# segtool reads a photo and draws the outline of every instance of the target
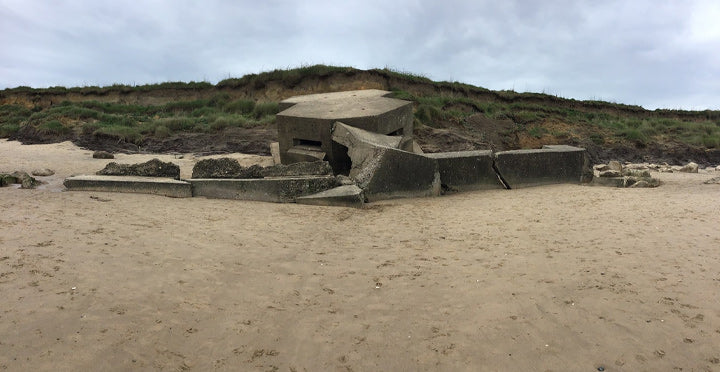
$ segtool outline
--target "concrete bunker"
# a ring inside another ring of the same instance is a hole
[[[343,92],[316,94],[292,97],[280,102],[281,111],[276,117],[280,157],[282,164],[288,164],[306,161],[324,160],[328,161],[336,174],[349,174],[351,163],[346,146],[332,140],[332,129],[335,122],[340,121],[351,126],[375,133],[402,137],[404,149],[412,150],[413,124],[412,102],[387,97],[391,92],[380,90],[361,90]]]

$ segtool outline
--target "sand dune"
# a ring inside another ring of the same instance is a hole
[[[619,189],[570,185],[466,193],[434,198],[398,200],[374,203],[364,210],[196,198],[176,199],[147,195],[62,191],[62,179],[72,174],[93,173],[111,160],[91,159],[91,152],[68,143],[25,146],[3,140],[0,144],[0,170],[54,169],[55,176],[41,178],[49,183],[35,190],[0,188],[0,370],[125,370],[390,371],[417,370],[476,371],[480,370],[593,371],[602,366],[606,371],[720,370],[720,185],[702,184],[719,173],[654,174],[666,184],[656,189]],[[121,155],[114,161],[133,163],[156,157],[181,164],[182,176],[188,178],[196,157]],[[272,162],[266,157],[232,154],[247,164]]]

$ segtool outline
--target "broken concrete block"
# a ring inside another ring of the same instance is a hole
[[[315,194],[296,198],[296,202],[300,204],[327,206],[339,206],[359,208],[363,206],[365,198],[362,189],[355,185],[345,185]]]
[[[270,152],[273,159],[273,163],[276,165],[281,164],[280,154],[279,143],[277,142],[273,142],[269,144],[270,148]]]
[[[70,191],[89,191],[108,192],[139,193],[159,195],[179,198],[192,197],[192,187],[190,183],[169,178],[133,176],[112,176],[83,175],[65,178],[63,185]]]
[[[341,121],[349,125],[379,134],[398,136],[404,138],[401,144],[405,150],[411,150],[413,134],[412,102],[384,97],[391,92],[379,90],[363,90],[342,92],[317,94],[289,98],[280,103],[282,111],[276,115],[281,162],[287,164],[299,161],[309,161],[311,156],[318,160],[328,160],[336,174],[346,174],[351,169],[346,147],[332,141],[332,126],[337,121]]]
[[[249,200],[272,202],[294,202],[297,197],[313,194],[336,187],[336,181],[334,176],[301,176],[297,177],[263,178],[259,179],[192,179],[187,181],[193,185],[193,196],[202,196],[210,198]]]
[[[321,161],[326,158],[326,152],[322,151],[319,146],[294,146],[285,152],[285,160],[284,164],[291,164],[299,162],[308,162]],[[283,164],[283,161],[281,160],[280,164]]]
[[[440,194],[440,176],[436,159],[386,146],[394,144],[395,140],[356,128],[337,122],[334,127],[333,140],[346,147],[352,164],[349,175],[364,192],[367,200],[372,201],[392,198],[407,197],[436,196]]]
[[[495,154],[495,163],[497,171],[510,188],[526,187],[550,184],[565,183],[576,183],[587,182],[588,173],[592,174],[592,170],[589,165],[585,149],[570,146],[558,145],[556,146],[545,146],[541,149],[503,151]]]
[[[463,191],[504,188],[493,168],[494,156],[491,150],[480,150],[478,151],[468,151],[437,153],[430,153],[423,155],[437,160],[440,174],[440,178],[443,189],[454,191]]]

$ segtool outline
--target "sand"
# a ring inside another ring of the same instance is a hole
[[[62,191],[62,179],[72,174],[93,173],[110,160],[91,159],[91,152],[68,143],[25,146],[3,140],[0,144],[0,170],[55,169],[40,189],[1,188],[0,197],[0,370],[71,371],[81,370],[372,371],[597,371],[720,370],[720,185],[702,184],[720,172],[692,174],[653,173],[666,184],[656,189],[621,189],[568,185],[464,193],[434,198],[393,200],[372,204],[364,210],[199,198],[177,199],[149,195]],[[189,177],[194,156],[157,156],[181,164],[183,177]],[[116,161],[134,163],[155,157],[144,155],[120,155]],[[232,154],[246,163],[271,162],[270,158]]]

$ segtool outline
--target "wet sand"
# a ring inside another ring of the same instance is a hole
[[[176,199],[150,195],[61,191],[64,176],[93,173],[112,160],[91,159],[91,152],[68,143],[26,146],[0,139],[0,171],[48,168],[56,171],[40,189],[0,188],[0,370],[102,370],[395,371],[412,370],[475,371],[479,370],[594,371],[720,370],[720,185],[702,184],[720,172],[689,174],[652,173],[665,183],[656,189],[621,189],[568,185],[465,193],[433,198],[393,200],[371,204],[364,210],[198,198]],[[181,164],[183,177],[189,177],[195,157],[164,155],[156,157]],[[135,163],[157,156],[123,154],[113,161]],[[272,162],[268,157],[232,154],[247,164]]]

